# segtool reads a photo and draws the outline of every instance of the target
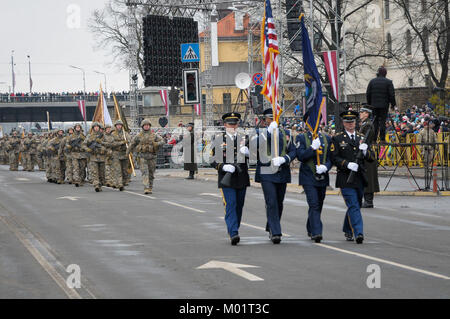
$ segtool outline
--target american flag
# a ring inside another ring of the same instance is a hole
[[[265,68],[265,80],[264,87],[261,93],[265,96],[272,106],[274,116],[274,120],[278,121],[281,114],[282,110],[278,103],[279,70],[278,59],[279,52],[277,36],[272,11],[270,0],[265,0],[265,12],[262,24],[263,28],[261,37],[262,45],[262,51]]]

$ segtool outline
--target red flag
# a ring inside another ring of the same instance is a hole
[[[86,108],[85,101],[83,100],[79,100],[78,102],[78,106],[82,116],[83,120],[86,121]]]
[[[195,111],[197,116],[201,116],[201,104],[195,104]]]
[[[166,116],[169,116],[168,103],[168,91],[166,90],[160,90],[160,95],[163,103],[165,107],[166,112]]]
[[[337,102],[338,100],[339,102],[339,82],[338,78],[337,61],[337,52],[335,51],[326,51],[328,52],[323,52],[325,65],[333,92]]]

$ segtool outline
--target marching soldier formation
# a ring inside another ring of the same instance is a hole
[[[340,189],[348,209],[344,218],[343,231],[346,240],[362,244],[364,237],[361,207],[373,207],[373,193],[379,191],[376,172],[376,157],[370,144],[374,141],[370,120],[371,110],[366,106],[361,112],[347,111],[340,114],[345,129],[331,138],[322,132],[307,132],[297,135],[295,141],[291,139],[289,131],[279,128],[273,117],[271,109],[264,111],[256,136],[245,136],[238,131],[241,115],[235,112],[222,115],[225,131],[214,137],[211,166],[218,171],[218,187],[222,193],[227,230],[232,246],[240,242],[239,230],[243,213],[247,187],[251,184],[247,165],[251,156],[249,148],[256,139],[257,150],[255,182],[262,183],[267,221],[266,229],[273,244],[279,244],[282,238],[281,219],[287,184],[291,182],[290,163],[296,158],[300,161],[299,184],[303,186],[309,208],[306,229],[308,236],[318,244],[323,238],[323,226],[321,220],[322,209],[329,180],[329,172],[333,165],[337,167],[336,187]],[[152,131],[150,121],[146,119],[141,122],[141,131],[133,138],[125,131],[123,121],[117,120],[112,127],[94,121],[87,135],[79,123],[65,131],[60,129],[37,136],[32,133],[26,134],[15,131],[0,138],[0,165],[10,164],[10,171],[17,171],[20,163],[25,171],[33,171],[36,166],[41,170],[45,170],[48,183],[71,184],[79,188],[89,182],[98,194],[105,185],[122,191],[129,185],[134,167],[134,155],[141,171],[144,194],[152,194],[158,151],[164,144],[164,139]],[[361,118],[361,132],[356,131],[356,119]],[[196,164],[189,168],[191,180],[197,168]],[[365,206],[361,204],[365,197]]]

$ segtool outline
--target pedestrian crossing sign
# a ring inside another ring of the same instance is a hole
[[[188,43],[186,44],[181,44],[181,59],[183,63],[195,62],[199,62],[200,60],[200,54],[199,43]]]

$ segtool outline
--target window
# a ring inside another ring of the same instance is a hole
[[[386,42],[387,50],[387,54],[388,58],[392,58],[392,38],[390,33],[387,33]]]
[[[421,10],[423,13],[426,12],[427,7],[427,3],[426,0],[421,0]]]
[[[223,103],[224,113],[232,112],[231,111],[231,93],[223,93]]]
[[[411,55],[412,53],[412,42],[411,31],[407,29],[405,38],[406,42],[406,53],[407,55]]]
[[[422,35],[424,43],[425,48],[425,52],[429,52],[429,32],[427,28],[428,27],[424,27],[422,33]]]
[[[385,19],[390,19],[390,7],[389,0],[385,0],[384,3],[384,13]]]
[[[408,85],[409,87],[413,87],[413,78],[409,78],[408,81]]]

